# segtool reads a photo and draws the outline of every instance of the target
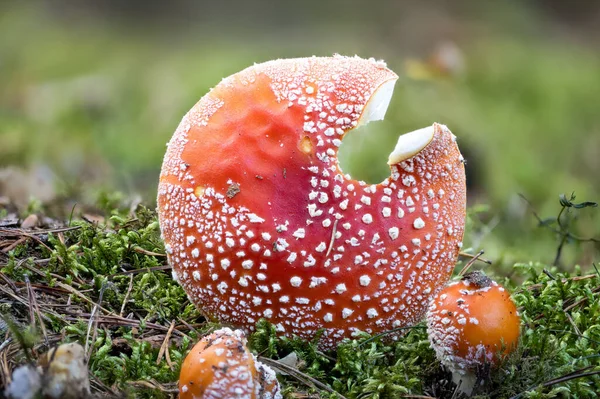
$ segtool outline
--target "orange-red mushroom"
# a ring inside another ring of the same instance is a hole
[[[453,135],[445,126],[437,124],[402,136],[388,160],[392,175],[377,185],[355,180],[341,171],[336,154],[345,134],[356,127],[384,117],[397,77],[382,61],[336,56],[281,60],[255,65],[225,79],[207,94],[185,116],[168,145],[159,184],[158,205],[160,223],[174,277],[207,316],[251,331],[259,318],[267,318],[282,334],[312,339],[320,328],[324,330],[320,347],[329,349],[358,330],[373,333],[418,322],[426,311],[429,300],[449,279],[462,241],[466,202],[464,164]]]
[[[201,339],[192,349],[183,362],[180,373],[179,385],[180,399],[224,399],[228,398],[251,399],[281,399],[280,387],[273,370],[259,362],[255,358],[246,346],[246,339],[242,331],[223,328]]]
[[[477,368],[486,365],[492,366],[516,348],[520,332],[520,318],[515,304],[506,290],[501,286],[480,272],[474,272],[464,276],[462,280],[451,283],[434,297],[427,312],[427,322],[429,339],[438,359],[452,371],[454,380],[463,392],[470,394],[476,379]]]

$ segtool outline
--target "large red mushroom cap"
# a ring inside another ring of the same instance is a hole
[[[437,124],[400,137],[389,159],[391,176],[377,185],[351,179],[341,171],[336,155],[345,133],[369,121],[383,119],[397,78],[382,62],[338,56],[271,61],[250,67],[222,81],[190,110],[169,142],[160,179],[158,198],[159,219],[173,273],[190,297],[210,318],[251,330],[260,317],[270,320],[280,333],[310,339],[323,328],[322,348],[330,348],[359,329],[372,333],[419,322],[431,297],[449,279],[462,241],[466,202],[464,164],[453,135],[445,126]]]

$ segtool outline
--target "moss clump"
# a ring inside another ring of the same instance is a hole
[[[560,395],[585,398],[594,397],[600,390],[600,376],[592,375],[576,378],[583,373],[600,372],[600,306],[597,296],[600,291],[600,274],[583,275],[578,267],[573,273],[558,273],[542,264],[515,264],[515,272],[527,279],[519,288],[513,286],[515,300],[519,308],[522,320],[522,334],[518,349],[496,368],[483,377],[484,385],[474,397],[481,398],[552,398]],[[255,350],[273,356],[284,356],[294,349],[301,360],[301,371],[321,381],[346,398],[396,398],[405,395],[426,395],[439,398],[456,397],[450,375],[437,361],[429,344],[425,328],[421,324],[405,330],[406,334],[396,342],[388,342],[385,334],[375,337],[367,336],[343,343],[334,354],[321,354],[311,345],[307,348],[301,346],[306,344],[275,337],[273,327],[263,321],[257,326],[258,330],[250,340]],[[296,386],[299,391],[307,390],[306,386],[286,377],[286,382]],[[334,398],[339,396],[320,390],[319,395]],[[563,383],[561,377],[567,377]]]
[[[185,293],[172,278],[166,260],[155,213],[140,206],[131,216],[123,209],[112,211],[104,223],[97,224],[78,219],[69,226],[44,230],[33,230],[25,233],[34,237],[10,251],[5,262],[0,263],[4,281],[9,282],[5,291],[0,292],[0,298],[11,303],[10,316],[22,324],[28,324],[30,319],[30,299],[25,286],[32,286],[39,308],[34,316],[38,342],[33,349],[35,353],[41,353],[58,341],[75,341],[88,344],[93,387],[98,391],[107,393],[112,386],[126,394],[138,397],[169,397],[179,374],[179,366],[190,344],[211,327],[188,301]],[[24,354],[14,342],[15,357],[11,362],[12,367],[25,360]],[[21,230],[14,228],[5,240],[17,240],[23,237]],[[169,348],[167,356],[162,348]],[[42,331],[41,320],[45,331],[45,337]]]
[[[155,213],[140,206],[132,214],[127,208],[111,210],[101,224],[79,219],[63,226],[24,232],[16,228],[5,228],[1,239],[4,245],[26,238],[0,259],[2,284],[0,301],[11,306],[2,308],[5,316],[28,330],[25,338],[13,340],[2,349],[12,353],[8,365],[12,368],[39,354],[58,342],[77,341],[88,349],[92,389],[97,394],[107,394],[116,389],[122,395],[133,397],[170,397],[175,394],[180,365],[193,343],[217,326],[207,322],[189,302],[184,292],[172,278],[166,260]],[[570,273],[544,264],[529,263],[514,265],[511,279],[502,283],[511,289],[522,316],[522,334],[519,348],[497,368],[484,375],[485,385],[475,393],[481,398],[514,398],[593,397],[600,391],[600,348],[600,273],[575,269]],[[336,352],[321,353],[314,342],[278,337],[273,326],[262,319],[249,339],[252,350],[260,356],[277,361],[294,352],[299,360],[280,378],[288,399],[303,395],[314,398],[394,398],[417,395],[445,398],[457,397],[450,375],[437,361],[422,324],[404,330],[397,340],[390,339],[390,333],[371,337],[365,334],[342,343]],[[8,376],[2,375],[5,384]]]

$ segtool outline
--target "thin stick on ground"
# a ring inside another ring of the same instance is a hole
[[[128,384],[139,387],[147,388],[160,391],[166,393],[178,393],[179,389],[175,386],[174,388],[169,388],[166,386],[157,382],[153,379],[147,379],[149,380],[144,380],[132,381]]]
[[[538,385],[529,387],[527,390],[511,397],[510,399],[518,399],[526,393],[538,387],[549,387],[555,385],[575,379],[583,378],[592,376],[600,374],[600,370],[583,373],[581,371],[589,369],[591,367],[587,367],[576,371],[554,379],[550,380]]]
[[[53,229],[35,230],[28,230],[26,231],[22,229],[18,228],[10,229],[0,228],[0,235],[5,236],[16,236],[27,235],[25,236],[34,235],[43,235],[51,233],[55,233],[66,232],[80,229],[82,226],[74,226],[70,227],[66,227]]]
[[[156,362],[157,366],[162,360],[163,355],[164,355],[167,363],[171,370],[173,369],[173,364],[171,361],[169,351],[169,344],[172,332],[175,326],[175,320],[172,320],[169,328],[166,334],[160,349],[157,358]]]
[[[25,281],[27,289],[29,301],[30,312],[34,311],[30,314],[31,320],[31,325],[34,326],[36,325],[35,320],[36,316],[39,321],[39,326],[45,341],[46,345],[48,345],[48,337],[44,322],[39,307],[37,303],[36,296],[33,288],[28,277],[29,276],[25,276]]]
[[[123,317],[123,315],[128,299],[133,287],[133,275],[130,275],[130,279],[128,288],[124,298],[122,304],[119,315],[121,317]]]
[[[107,309],[96,303],[92,300],[84,295],[79,291],[68,285],[58,282],[56,284],[58,287],[62,288],[75,295],[86,302],[91,305],[97,305],[99,309],[103,311],[106,314],[112,316],[118,317],[118,315]]]
[[[190,324],[183,319],[184,318],[178,317],[178,320],[184,325],[192,332],[198,334],[198,331]]]
[[[482,249],[478,254],[474,255],[471,259],[462,269],[458,274],[458,276],[463,276],[470,268],[480,257],[480,256],[484,254],[484,252]],[[491,264],[491,263],[492,262],[488,263]]]
[[[551,219],[552,223],[547,220],[542,219],[538,214],[532,204],[522,193],[518,195],[526,202],[534,217],[538,221],[538,225],[546,228],[560,236],[560,241],[557,247],[553,263],[554,267],[559,264],[564,245],[570,240],[581,242],[587,242],[600,243],[600,239],[592,237],[590,238],[583,238],[571,233],[568,229],[569,225],[564,225],[562,222],[561,217],[565,211],[572,207],[581,208],[577,205],[583,205],[583,207],[591,206],[595,207],[598,204],[589,202],[584,204],[573,204],[574,196],[572,195],[571,200],[567,200],[566,197],[560,199],[562,207],[556,218]],[[557,222],[558,228],[553,227],[551,224]]]
[[[478,255],[480,254],[475,254],[475,255],[464,252],[459,252],[459,256],[462,257],[471,258],[469,259],[477,258],[476,260],[487,264],[490,265],[492,265],[492,261],[487,259],[482,258]]]
[[[273,368],[283,371],[296,379],[300,382],[312,388],[316,388],[324,390],[329,393],[337,395],[341,399],[348,399],[342,395],[323,383],[291,366],[285,364],[276,360],[259,356],[259,360],[264,363]]]
[[[600,277],[597,275],[599,274],[591,274],[587,275],[581,276],[576,276],[568,278],[566,278],[559,280],[563,283],[566,283],[570,281],[578,281],[596,278]],[[524,290],[532,290],[541,288],[546,284],[542,283],[539,283],[535,284],[529,285],[523,288],[519,288],[516,292],[520,292]],[[565,308],[566,311],[569,308]]]
[[[414,326],[398,327],[375,335],[367,339],[359,344],[359,346],[362,346],[377,339],[386,335],[405,330],[416,329],[423,329],[427,328],[423,325],[416,325]]]
[[[101,303],[103,298],[104,292],[106,288],[106,283],[103,284],[100,290],[98,302],[97,303],[92,310],[92,312],[89,319],[87,332],[86,337],[85,345],[85,349],[84,353],[85,353],[86,364],[90,364],[89,363],[91,357],[92,349],[89,345],[88,347],[90,335],[93,326],[93,332],[92,343],[94,342],[97,335],[97,330],[98,324],[96,314]]]

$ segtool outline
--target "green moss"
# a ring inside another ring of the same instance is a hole
[[[127,207],[110,210],[104,226],[80,220],[71,221],[71,231],[50,233],[43,242],[31,241],[14,248],[1,272],[12,281],[23,283],[26,277],[37,287],[46,286],[59,290],[55,295],[37,301],[53,305],[44,322],[49,335],[64,336],[66,341],[90,342],[91,354],[89,366],[92,374],[106,386],[112,386],[137,397],[167,397],[177,379],[180,365],[189,349],[201,336],[217,326],[204,321],[165,266],[166,261],[155,212],[141,206],[130,216]],[[600,276],[595,272],[576,267],[570,272],[562,272],[556,267],[534,262],[516,264],[511,271],[512,278],[497,279],[512,290],[522,318],[522,335],[519,347],[505,362],[485,376],[485,386],[478,392],[481,398],[496,397],[549,398],[558,396],[589,397],[600,390],[600,377],[595,375],[554,384],[552,380],[582,370],[589,372],[600,370],[600,303],[597,299],[600,289]],[[309,386],[292,376],[279,377],[289,397],[302,392],[333,399],[337,392],[347,398],[396,398],[405,395],[426,395],[443,398],[452,397],[454,390],[450,375],[439,363],[430,347],[423,323],[403,331],[396,341],[388,334],[372,337],[365,334],[342,343],[336,352],[321,353],[314,342],[278,337],[273,326],[261,319],[249,339],[252,351],[263,356],[278,360],[294,351],[299,358],[298,371],[328,386],[331,392]],[[173,332],[168,343],[169,364],[164,355],[157,361],[167,330],[173,321],[182,332]],[[29,319],[27,307],[15,303],[10,313],[26,323]],[[484,209],[470,211],[468,241],[477,230],[476,216]],[[97,302],[107,311],[96,312],[97,329],[89,319]],[[33,336],[44,347],[38,325]],[[61,312],[67,301],[76,313]],[[47,259],[41,268],[35,259]]]
[[[518,395],[523,398],[552,398],[559,394],[574,397],[588,398],[600,391],[600,377],[596,375],[544,387],[545,383],[582,369],[587,372],[600,370],[600,305],[596,297],[600,289],[600,276],[587,274],[584,279],[578,267],[574,273],[558,273],[544,264],[515,264],[515,271],[527,280],[513,294],[520,311],[522,322],[522,333],[519,348],[500,365],[484,376],[485,384],[476,397],[481,398],[506,398]],[[365,337],[343,343],[333,355],[337,361],[332,362],[315,350],[313,345],[307,348],[297,344],[294,349],[304,365],[301,371],[325,383],[346,398],[396,398],[405,395],[428,395],[436,397],[452,397],[455,388],[450,382],[451,376],[439,363],[430,347],[424,325],[416,325],[394,343],[382,337]],[[250,340],[255,350],[269,356],[283,356],[293,349],[289,339],[276,338],[273,327],[262,320]],[[300,391],[307,388],[288,378],[285,382],[297,385]],[[337,397],[321,391],[322,397]]]

